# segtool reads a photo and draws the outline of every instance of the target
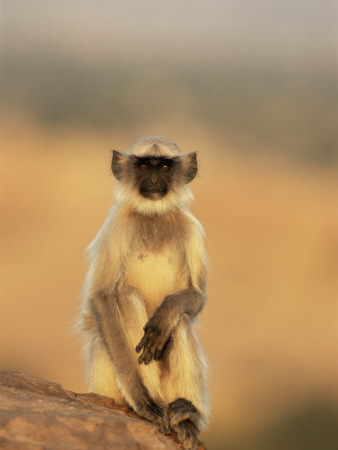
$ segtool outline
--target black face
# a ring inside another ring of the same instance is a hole
[[[140,194],[145,198],[153,200],[161,199],[168,193],[173,177],[175,169],[175,161],[169,159],[149,156],[151,157],[138,158],[134,161],[134,174]]]

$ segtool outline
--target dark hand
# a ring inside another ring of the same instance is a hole
[[[168,320],[162,320],[161,315],[155,313],[154,315],[147,323],[144,327],[144,335],[139,343],[136,348],[136,352],[138,353],[142,352],[138,359],[139,363],[149,364],[153,360],[158,361],[161,357],[166,346],[169,340],[171,332],[172,331],[168,325]]]
[[[147,401],[137,407],[137,411],[138,415],[146,419],[155,424],[160,432],[165,435],[169,435],[170,433],[169,419],[168,418],[167,412],[158,405],[151,399],[149,398]]]

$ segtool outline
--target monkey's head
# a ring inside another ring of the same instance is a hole
[[[111,168],[114,175],[119,182],[117,193],[117,201],[128,204],[133,210],[146,215],[166,213],[174,207],[184,204],[192,198],[191,190],[187,185],[194,179],[197,173],[197,162],[196,153],[183,154],[174,143],[163,137],[152,137],[141,139],[135,142],[128,150],[123,153],[113,150],[113,155]]]

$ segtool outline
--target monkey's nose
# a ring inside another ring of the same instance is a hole
[[[151,184],[154,185],[158,184],[159,180],[156,174],[151,174],[150,179]]]

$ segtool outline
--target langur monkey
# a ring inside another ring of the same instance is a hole
[[[138,140],[124,153],[113,150],[111,169],[118,181],[115,204],[100,231],[89,247],[90,268],[84,287],[84,297],[80,317],[80,325],[85,343],[85,354],[87,362],[89,387],[93,392],[113,398],[115,403],[120,405],[127,404],[140,416],[154,423],[163,434],[170,434],[171,429],[177,432],[178,439],[185,449],[196,449],[199,431],[206,426],[208,413],[207,368],[204,356],[192,326],[206,301],[206,257],[203,244],[203,231],[200,224],[187,208],[186,204],[193,198],[188,185],[197,175],[197,162],[196,153],[183,154],[175,144],[165,138],[152,137]]]

